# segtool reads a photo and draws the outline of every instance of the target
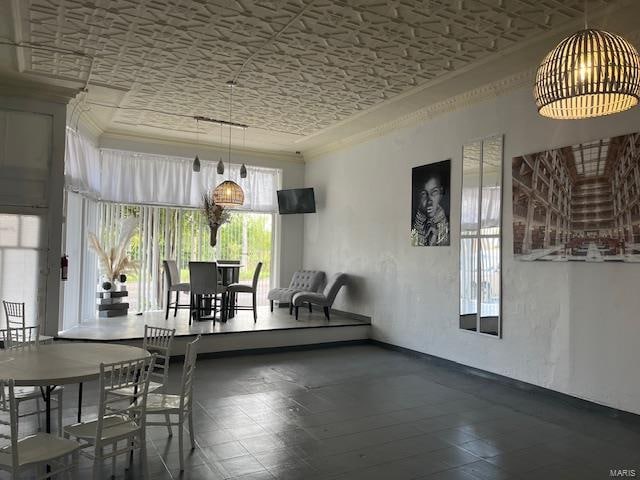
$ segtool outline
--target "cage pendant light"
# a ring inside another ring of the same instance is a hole
[[[544,116],[556,119],[581,119],[602,116],[625,111],[637,105],[640,97],[640,57],[636,48],[622,37],[605,31],[585,28],[560,42],[544,59],[538,68],[535,81],[534,94],[539,113]]]
[[[230,179],[222,182],[214,189],[212,196],[215,203],[224,207],[232,208],[244,205],[244,193],[241,187],[235,182]],[[229,122],[231,123],[232,119],[232,105],[233,87],[235,86],[235,82],[231,81],[226,83],[230,88],[229,115]],[[229,145],[228,154],[229,166],[228,170],[230,175],[231,153],[231,125],[229,127]]]

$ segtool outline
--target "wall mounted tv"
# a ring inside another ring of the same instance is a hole
[[[314,190],[313,188],[302,188],[300,189],[290,189],[277,191],[278,205],[280,214],[316,213]]]

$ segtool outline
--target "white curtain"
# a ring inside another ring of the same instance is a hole
[[[482,188],[482,209],[481,213],[482,227],[487,228],[500,226],[501,198],[501,187],[490,186]],[[462,227],[462,231],[476,230],[478,227],[478,217],[479,195],[480,191],[477,185],[470,187],[463,187],[462,198],[461,221]]]
[[[225,164],[225,175],[216,174],[216,162],[201,161],[201,171],[197,173],[192,171],[193,159],[189,158],[147,154],[118,150],[102,149],[101,199],[109,201],[132,204],[143,204],[188,207],[200,207],[203,193],[209,193],[221,182],[230,178],[236,182],[243,188],[245,195],[245,203],[239,210],[258,212],[277,212],[276,194],[279,171],[276,169],[247,166],[247,178],[240,179],[240,164]]]
[[[65,158],[65,185],[71,191],[92,198],[98,198],[100,194],[101,184],[101,162],[99,149],[94,145],[85,137],[79,134],[71,128],[67,127]]]
[[[278,169],[247,166],[247,178],[240,179],[240,164],[225,164],[225,175],[216,174],[216,162],[202,160],[199,174],[192,171],[192,158],[150,154],[108,149],[99,149],[86,138],[72,129],[67,127],[65,166],[65,182],[68,189],[87,197],[119,203],[188,207],[200,207],[203,193],[209,193],[221,182],[230,178],[243,188],[245,195],[245,204],[238,210],[269,213],[277,212],[276,192],[280,173]]]

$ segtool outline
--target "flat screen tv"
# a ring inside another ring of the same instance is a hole
[[[280,214],[316,213],[314,190],[313,188],[302,188],[300,189],[290,189],[277,191],[278,205]]]

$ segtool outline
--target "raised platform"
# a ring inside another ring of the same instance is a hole
[[[145,324],[176,329],[176,338],[173,355],[183,355],[185,344],[199,334],[202,335],[200,346],[200,353],[211,353],[256,350],[369,339],[370,319],[334,312],[328,322],[321,311],[310,312],[301,310],[298,320],[288,314],[288,308],[277,308],[272,314],[267,307],[258,307],[258,320],[254,324],[252,312],[243,310],[225,323],[209,321],[194,322],[189,326],[187,310],[179,310],[176,318],[171,313],[169,319],[165,321],[164,312],[151,312],[140,315],[133,315],[111,318],[99,318],[60,332],[57,338],[65,341],[115,342],[141,346]]]

